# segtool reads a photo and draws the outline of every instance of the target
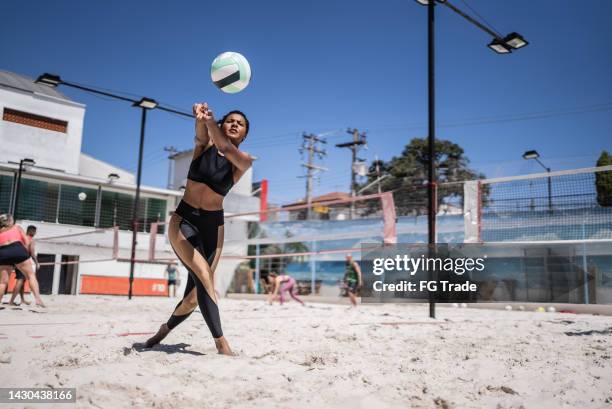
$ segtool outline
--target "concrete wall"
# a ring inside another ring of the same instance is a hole
[[[79,160],[79,174],[83,176],[103,179],[107,179],[110,173],[114,173],[120,176],[119,182],[127,184],[136,184],[136,179],[135,175],[125,170],[119,168],[85,154],[81,153]]]
[[[0,162],[6,162],[10,161],[17,162],[24,158],[30,158],[35,160],[37,166],[57,169],[70,173],[77,174],[79,169],[79,160],[82,138],[83,122],[85,111],[84,105],[53,97],[0,87],[0,112],[7,108],[61,120],[68,122],[67,133],[53,131],[6,121],[0,119]]]

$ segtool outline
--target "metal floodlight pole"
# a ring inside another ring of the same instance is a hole
[[[146,113],[148,108],[142,107],[141,123],[139,147],[138,165],[137,174],[137,183],[134,204],[133,210],[132,229],[133,229],[131,250],[130,265],[129,282],[128,299],[132,298],[136,251],[138,224],[138,215],[140,196],[143,149],[145,132],[146,118]]]
[[[526,152],[522,155],[525,160],[533,159],[537,162],[550,174],[551,168],[544,165],[539,159],[539,154],[536,150],[531,150]],[[552,201],[552,189],[551,178],[552,177],[548,176],[547,180],[548,190],[548,204],[549,212],[553,212]]]
[[[16,222],[17,212],[17,205],[19,198],[19,190],[22,172],[22,167],[23,161],[20,161],[17,176],[14,182],[14,189],[13,195],[11,199],[11,213],[13,216],[14,221]]]
[[[25,159],[20,160],[19,165],[18,174],[15,183],[15,191],[13,199],[12,213],[14,222],[17,222],[20,189],[21,181],[24,165],[25,164],[32,165],[36,164],[34,160],[25,158]]]
[[[493,37],[492,41],[488,45],[488,47],[498,54],[508,54],[515,50],[522,48],[528,45],[529,43],[523,36],[516,32],[512,32],[505,36],[503,36],[498,32],[475,19],[455,6],[451,4],[449,0],[416,0],[419,4],[428,6],[432,3],[439,3],[447,7],[454,12],[482,31]]]
[[[442,4],[461,16],[469,22],[493,37],[493,41],[488,46],[497,53],[509,53],[514,49],[522,48],[529,44],[520,34],[513,32],[504,37],[479,22],[453,5],[447,0],[416,0],[419,4],[427,6],[428,10],[428,155],[429,159],[428,168],[428,241],[430,255],[436,242],[436,208],[437,204],[436,191],[435,162],[435,9],[436,3]],[[435,318],[435,303],[432,298],[431,292],[429,292],[429,309],[431,318]],[[437,272],[430,272],[429,279],[437,280]]]
[[[429,248],[428,253],[431,254],[436,241],[436,214],[435,191],[436,185],[434,169],[435,151],[435,2],[430,0],[427,6],[428,8],[428,156],[429,160],[428,167],[428,240]],[[429,291],[429,314],[431,318],[435,318],[435,303],[432,298],[432,293]],[[429,280],[433,280],[437,279],[435,272],[428,271]]]
[[[154,99],[144,97],[138,100],[118,95],[62,80],[60,76],[46,73],[38,77],[39,78],[34,82],[53,87],[60,85],[71,87],[95,94],[97,94],[124,101],[131,102],[133,107],[140,107],[142,110],[139,149],[137,177],[137,181],[132,219],[132,228],[133,230],[130,263],[130,271],[129,280],[128,299],[132,298],[136,248],[137,241],[138,213],[141,185],[142,163],[144,141],[146,120],[146,111],[150,109],[157,109],[187,117],[193,118],[193,115],[173,109],[160,106]]]
[[[549,212],[553,212],[552,201],[552,191],[551,178],[549,175],[547,179],[548,191],[548,202]],[[551,168],[546,166],[536,157],[535,159],[550,175],[551,169]]]

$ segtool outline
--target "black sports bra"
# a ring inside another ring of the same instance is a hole
[[[188,174],[188,179],[205,184],[218,194],[225,196],[233,186],[233,167],[231,162],[224,156],[220,155],[215,145],[213,144],[191,162]]]

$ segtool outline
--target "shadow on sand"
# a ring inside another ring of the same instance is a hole
[[[599,335],[605,335],[612,334],[612,327],[602,330],[593,330],[583,331],[569,332],[565,332],[565,335],[570,336],[578,336]]]
[[[145,343],[134,343],[131,348],[124,347],[124,355],[128,355],[132,349],[138,352],[160,351],[169,354],[180,353],[201,356],[206,355],[200,352],[187,350],[186,348],[191,346],[188,344],[182,343],[170,345],[166,344],[158,344],[150,348],[145,347]]]

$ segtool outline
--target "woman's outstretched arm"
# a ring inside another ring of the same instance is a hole
[[[279,281],[277,276],[274,281],[274,289],[269,293],[268,300],[269,304],[272,304],[274,299],[278,292],[279,288]]]
[[[201,103],[197,103],[193,105],[193,113],[196,118],[195,127],[195,132],[196,134],[194,143],[197,145],[201,145],[204,147],[208,146],[210,139],[205,119],[204,113],[208,108],[207,103],[199,104]]]

